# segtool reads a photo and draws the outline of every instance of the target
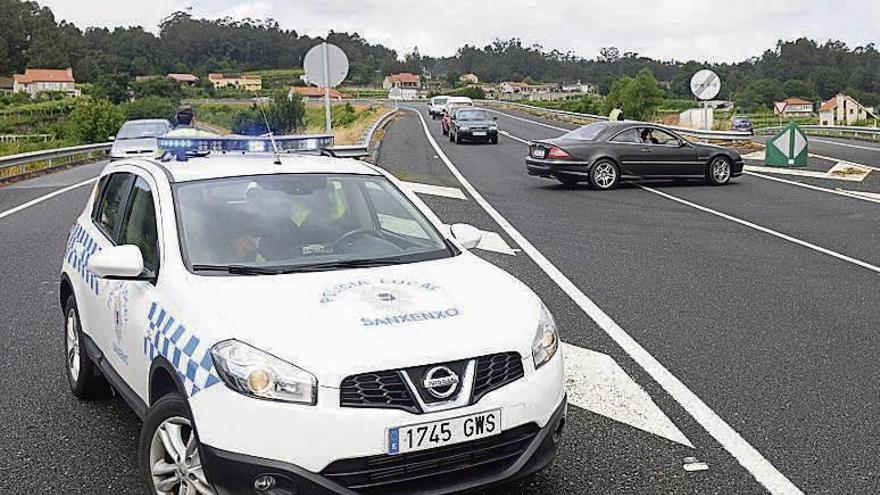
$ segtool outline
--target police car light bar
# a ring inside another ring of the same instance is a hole
[[[221,137],[158,137],[158,145],[160,149],[183,158],[188,154],[195,155],[211,153],[241,152],[246,153],[270,153],[274,152],[272,140],[268,137],[228,136]],[[334,143],[334,135],[288,135],[284,136],[275,136],[274,140],[279,152],[284,153],[308,151],[317,151],[332,148]]]

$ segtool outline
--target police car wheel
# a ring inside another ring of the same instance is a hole
[[[72,294],[67,300],[65,305],[64,332],[65,367],[69,385],[74,396],[83,399],[94,397],[105,391],[106,387],[94,364],[86,353],[80,319],[75,298]]]
[[[715,186],[728,184],[731,177],[731,164],[729,160],[722,156],[720,156],[712,159],[709,163],[706,173],[707,182],[710,184]]]
[[[149,493],[157,495],[182,494],[214,494],[215,492],[207,479],[201,460],[200,445],[187,401],[178,394],[168,394],[156,401],[148,410],[140,436],[139,451],[141,471],[148,483]]]

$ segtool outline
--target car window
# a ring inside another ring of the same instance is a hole
[[[638,129],[628,129],[618,134],[611,139],[612,142],[629,143],[641,143]]]
[[[413,219],[412,212],[407,210],[404,203],[394,197],[399,193],[389,190],[390,184],[377,182],[365,182],[364,186],[371,203],[376,212],[377,220],[381,229],[404,236],[425,240],[432,238],[423,225]]]
[[[433,104],[436,105],[442,105],[446,104],[447,100],[446,98],[435,98]]]
[[[111,239],[115,239],[116,226],[119,218],[120,208],[127,193],[129,184],[130,174],[126,173],[115,173],[110,175],[105,188],[102,193],[98,208],[94,217],[96,225]]]
[[[652,134],[657,144],[667,146],[677,146],[680,140],[668,132],[656,129],[652,129]]]
[[[157,137],[169,132],[170,128],[167,123],[151,122],[139,122],[137,123],[127,123],[123,125],[116,137],[119,140]]]
[[[456,119],[463,120],[490,120],[491,118],[488,113],[484,110],[460,110],[455,113]]]
[[[174,184],[181,245],[189,265],[301,266],[315,264],[367,260],[394,257],[406,262],[449,257],[451,253],[443,238],[418,209],[384,177],[340,174],[278,174],[244,177],[223,178]]]
[[[594,141],[606,128],[608,124],[600,123],[594,123],[583,126],[568,133],[561,137],[565,139],[572,139]]]
[[[138,177],[135,182],[130,194],[126,213],[122,225],[119,244],[131,244],[139,247],[143,256],[144,268],[154,274],[158,271],[158,237],[155,208],[150,187],[143,178]]]

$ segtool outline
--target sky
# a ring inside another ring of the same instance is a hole
[[[483,46],[495,39],[521,38],[526,45],[537,43],[546,48],[572,52],[586,58],[595,58],[601,47],[616,46],[623,52],[631,51],[660,60],[695,60],[711,62],[735,62],[761,55],[765,50],[774,48],[777,41],[808,37],[822,42],[829,39],[842,40],[852,47],[880,42],[880,0],[770,0],[757,2],[752,0],[628,0],[606,1],[574,0],[458,0],[439,2],[428,0],[149,0],[145,1],[115,0],[37,0],[40,4],[50,7],[58,20],[65,19],[81,27],[140,26],[157,33],[159,22],[170,13],[190,7],[195,17],[274,18],[282,27],[313,36],[322,36],[330,30],[356,32],[369,41],[393,48],[401,55],[417,47],[422,55],[449,56],[465,43]]]

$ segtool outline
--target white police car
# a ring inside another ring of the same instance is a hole
[[[554,321],[535,293],[510,275],[468,252],[479,240],[479,231],[466,225],[443,226],[421,201],[384,171],[360,161],[302,154],[241,153],[269,147],[264,141],[216,140],[175,140],[162,144],[187,161],[128,159],[108,164],[70,234],[61,272],[60,300],[65,314],[65,346],[70,387],[77,397],[91,397],[110,384],[144,421],[139,446],[142,471],[152,493],[307,494],[330,493],[446,493],[507,481],[539,471],[555,457],[565,418],[563,363]],[[321,146],[324,138],[289,138],[294,148]]]

